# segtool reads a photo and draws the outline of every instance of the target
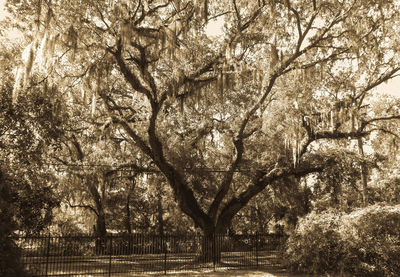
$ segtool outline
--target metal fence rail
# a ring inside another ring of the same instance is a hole
[[[24,264],[27,270],[35,276],[111,276],[118,274],[150,273],[154,272],[165,273],[173,271],[186,271],[204,268],[212,269],[225,268],[244,268],[274,266],[278,265],[279,250],[285,238],[281,236],[269,234],[255,235],[222,235],[218,234],[210,237],[198,236],[178,236],[170,235],[164,236],[137,234],[130,235],[111,235],[101,238],[89,236],[74,236],[62,237],[42,236],[16,237],[15,241],[22,251]]]

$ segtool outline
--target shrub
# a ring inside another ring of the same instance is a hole
[[[400,205],[394,206],[385,206],[376,205],[360,209],[348,214],[340,214],[336,211],[332,210],[321,213],[312,213],[300,220],[296,229],[287,242],[286,251],[288,267],[294,271],[306,273],[331,273],[338,274],[344,271],[365,276],[399,276],[400,272]]]
[[[295,231],[289,238],[287,242],[287,248],[286,252],[289,268],[294,271],[306,273],[339,272],[342,258],[345,253],[344,244],[338,231],[339,217],[332,212],[317,213],[313,212],[300,220]]]
[[[16,277],[20,277],[27,276],[26,272],[24,271],[23,266],[20,259],[21,258],[19,248],[15,244],[13,240],[8,237],[0,237],[0,276]]]
[[[349,264],[353,271],[364,275],[377,276],[400,276],[400,205],[391,206],[374,205],[366,208],[357,210],[342,217],[343,224],[342,233],[349,247],[349,252],[355,260]]]
[[[13,219],[13,215],[14,209],[12,201],[12,194],[9,189],[10,183],[0,168],[0,237],[0,276],[19,277],[26,276],[21,261],[21,257],[19,249],[11,237],[11,235],[14,230],[16,226]]]

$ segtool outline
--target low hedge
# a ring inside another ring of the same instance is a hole
[[[287,241],[286,250],[286,258],[288,267],[294,271],[298,272],[316,274],[340,274],[345,272],[358,275],[367,276],[400,276],[400,205],[390,206],[375,205],[356,210],[348,214],[339,213],[335,210],[331,210],[320,213],[313,212],[300,220],[294,232]]]

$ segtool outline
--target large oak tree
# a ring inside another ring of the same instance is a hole
[[[13,96],[16,103],[22,94],[29,94],[34,87],[42,86],[44,93],[52,93],[55,86],[67,100],[71,111],[79,107],[90,112],[100,130],[119,138],[121,149],[129,148],[132,155],[131,168],[145,170],[134,162],[140,160],[149,166],[148,170],[161,172],[172,189],[178,206],[206,234],[226,231],[235,215],[266,187],[277,185],[282,180],[296,179],[334,167],[338,153],[320,145],[331,140],[361,139],[377,129],[373,124],[397,118],[398,114],[380,116],[365,112],[364,106],[374,88],[395,76],[400,68],[397,30],[399,26],[398,1],[282,0],[256,1],[226,0],[222,1],[202,0],[193,1],[179,0],[96,1],[92,0],[68,1],[33,0],[29,1],[9,1],[8,8],[22,19],[20,27],[31,40],[23,55],[24,60],[17,71]],[[221,36],[211,35],[204,30],[215,19],[222,19],[224,26]]]

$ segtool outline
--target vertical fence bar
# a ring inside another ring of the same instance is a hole
[[[46,263],[45,276],[47,277],[48,275],[49,258],[50,243],[51,237],[50,238],[50,234],[49,232],[47,244],[46,259]]]
[[[162,246],[164,251],[164,275],[167,275],[167,249],[166,245],[165,238],[163,235],[161,238],[162,242]]]
[[[60,247],[61,237],[56,237],[54,243],[55,250],[54,253],[55,253],[53,259],[53,271],[57,271],[61,269],[63,263],[59,261],[63,259],[61,258],[60,257]]]
[[[221,233],[218,238],[218,262],[220,266],[223,262],[222,258],[224,257],[222,257],[223,247],[223,240],[224,234]]]
[[[259,236],[257,231],[256,236],[256,240],[255,244],[256,252],[256,264],[257,268],[259,267],[259,263],[258,250],[258,244]]]
[[[109,254],[110,252],[109,257],[109,266],[108,270],[109,274],[108,276],[111,277],[111,273],[112,261],[112,249],[113,251],[112,246],[112,234],[110,234],[110,239]]]
[[[68,238],[64,238],[63,243],[64,241],[62,248],[63,246],[63,251],[65,251],[68,258],[67,263],[65,266],[65,271],[69,273],[70,272],[71,272],[74,267],[75,260],[74,255],[75,253],[72,252],[70,253],[69,254],[65,246],[66,244],[67,246]]]
[[[216,270],[216,257],[217,259],[216,254],[216,235],[217,234],[213,233],[212,240],[212,244],[213,260],[213,269],[215,273]]]

